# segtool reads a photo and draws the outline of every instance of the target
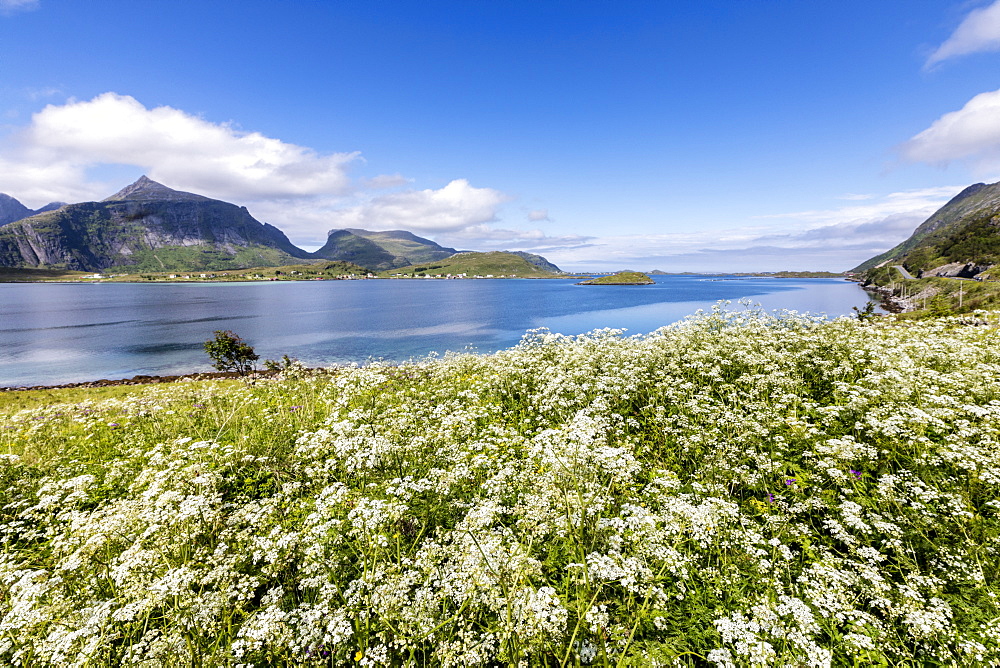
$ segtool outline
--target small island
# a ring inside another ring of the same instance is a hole
[[[611,275],[595,277],[589,280],[577,283],[577,285],[650,285],[656,282],[647,275],[641,272],[623,271]]]

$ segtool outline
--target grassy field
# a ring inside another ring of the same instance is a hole
[[[80,280],[85,277],[92,276],[93,272],[86,272],[52,269],[0,267],[0,282],[26,282]]]
[[[624,271],[609,275],[596,277],[579,283],[578,285],[647,285],[655,283],[650,277],[640,272]]]
[[[611,329],[573,338],[534,330],[514,349],[488,356],[456,355],[395,367],[372,365],[311,376],[293,367],[285,377],[248,383],[207,381],[41,394],[0,392],[0,663],[23,666],[491,666],[996,665],[1000,660],[1000,341],[995,316],[980,315],[980,327],[945,318],[918,322],[838,320],[715,311],[647,336],[626,338]]]

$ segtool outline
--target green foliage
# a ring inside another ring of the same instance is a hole
[[[857,319],[861,321],[868,321],[878,317],[875,310],[876,306],[874,302],[869,300],[861,310],[856,306],[852,307],[856,314]]]
[[[193,246],[163,246],[155,248],[140,248],[126,258],[122,258],[113,266],[108,268],[107,272],[183,272],[206,271],[231,271],[254,267],[263,267],[287,265],[294,262],[295,258],[278,249],[257,245],[238,247],[231,252],[208,245],[197,245]]]
[[[934,252],[948,262],[967,262],[971,261],[980,264],[995,264],[1000,261],[1000,219],[992,215],[984,215],[975,218],[934,244]]]
[[[927,305],[927,315],[931,317],[939,317],[953,314],[951,303],[947,296],[939,293],[933,296]]]
[[[214,368],[224,372],[234,371],[244,376],[254,370],[254,362],[259,359],[253,348],[239,336],[228,330],[215,330],[213,339],[205,342],[204,347],[207,353],[212,360]]]

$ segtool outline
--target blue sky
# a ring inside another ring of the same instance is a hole
[[[1000,181],[1000,1],[895,0],[819,2],[784,0],[447,2],[193,1],[0,0],[0,190],[35,208],[50,201],[100,200],[144,174],[167,185],[245,205],[257,219],[280,226],[300,246],[317,248],[333,228],[406,229],[462,250],[517,249],[539,252],[566,269],[718,270],[847,269],[904,239],[917,224],[969,183]]]

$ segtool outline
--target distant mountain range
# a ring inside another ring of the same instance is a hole
[[[13,197],[0,192],[0,226],[37,214],[58,209],[66,204],[62,202],[52,202],[36,210],[29,209]]]
[[[325,246],[312,253],[294,246],[279,228],[255,220],[246,208],[195,194],[173,190],[144,176],[104,201],[73,204],[53,203],[38,210],[31,210],[10,196],[0,194],[0,267],[65,269],[122,272],[220,270],[265,266],[279,266],[302,262],[330,260],[352,262],[373,272],[441,261],[460,252],[404,231],[330,230]],[[545,271],[561,271],[543,257],[518,251],[514,254]]]
[[[970,278],[978,276],[1000,261],[1000,183],[988,184],[978,183],[963,190],[918,227],[909,238],[890,250],[868,260],[851,271],[867,274],[894,265],[901,265],[914,276],[944,276]]]

